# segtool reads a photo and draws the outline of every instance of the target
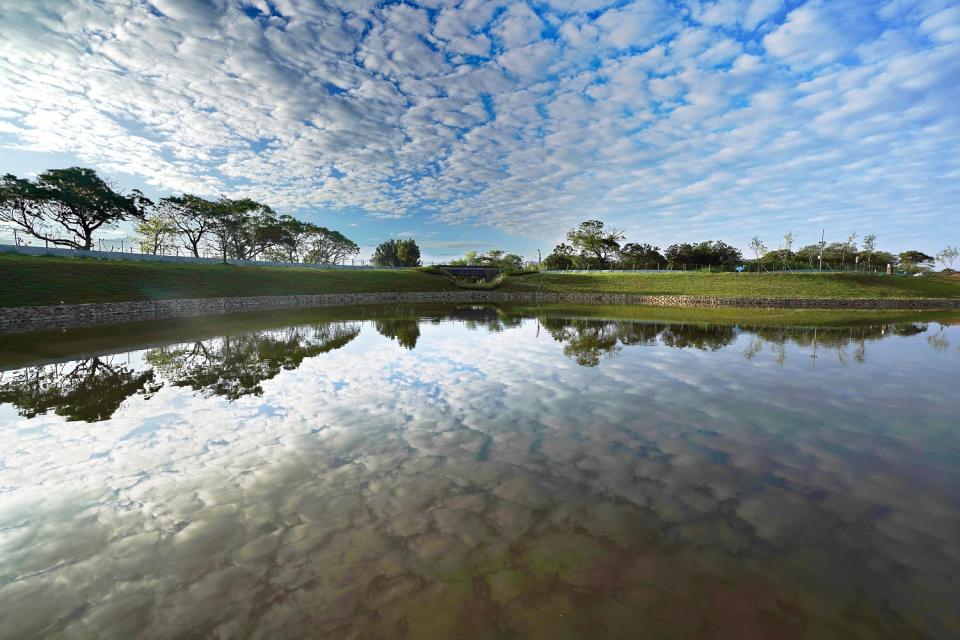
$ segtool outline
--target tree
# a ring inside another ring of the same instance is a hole
[[[478,253],[475,251],[466,252],[464,258],[451,261],[451,266],[480,266],[495,267],[503,271],[517,271],[523,269],[523,257],[516,254],[508,253],[501,249],[493,249],[483,253]]]
[[[384,242],[377,246],[371,259],[371,263],[381,266],[405,267],[419,266],[421,256],[419,247],[413,239],[398,240],[392,239]]]
[[[857,233],[851,232],[846,240],[842,245],[841,254],[841,271],[845,266],[845,260],[847,255],[856,252],[856,247],[855,240],[857,237]]]
[[[228,215],[240,222],[231,235],[231,249],[234,257],[243,260],[254,260],[267,249],[278,246],[283,242],[285,234],[283,227],[270,207],[250,199],[244,199],[235,200],[222,199],[221,205],[229,211]]]
[[[869,271],[872,267],[872,263],[874,255],[876,251],[876,246],[877,234],[868,234],[863,239],[862,248],[864,256],[867,260],[867,267]]]
[[[54,245],[86,250],[93,249],[93,233],[104,227],[110,227],[120,222],[133,219],[143,219],[146,208],[152,204],[140,191],[134,190],[129,196],[118,193],[92,169],[77,167],[44,171],[34,182],[7,173],[0,181],[0,220],[29,235]]]
[[[266,248],[263,253],[263,257],[268,260],[283,262],[300,262],[305,260],[312,237],[320,228],[310,223],[306,223],[287,215],[281,215],[277,222],[279,237],[276,243]]]
[[[476,266],[480,264],[482,254],[472,250],[465,253],[464,257],[449,261],[451,266]]]
[[[937,261],[944,265],[945,268],[949,270],[953,270],[953,264],[960,253],[956,246],[948,246],[936,255]]]
[[[135,230],[137,240],[142,252],[156,255],[171,244],[177,233],[177,228],[171,219],[163,213],[157,212],[136,223]]]
[[[665,257],[671,265],[718,266],[735,264],[742,260],[741,251],[721,241],[704,241],[693,244],[686,243],[671,245],[665,252]]]
[[[160,199],[156,206],[157,212],[167,217],[176,228],[176,232],[184,242],[184,248],[196,257],[200,257],[200,246],[216,223],[215,209],[216,203],[191,194],[184,194],[180,196],[171,196]]]
[[[893,265],[898,262],[898,258],[890,252],[882,251],[875,251],[873,255],[873,260],[877,262],[879,266],[880,265]]]
[[[919,270],[928,269],[932,267],[935,258],[920,251],[913,250],[899,253],[899,259],[902,266],[908,270]]]
[[[625,238],[623,232],[615,228],[605,228],[604,222],[597,220],[588,220],[568,232],[566,238],[576,250],[590,262],[595,262],[599,268],[605,268],[612,257],[620,251],[620,241]]]
[[[548,270],[562,270],[574,268],[575,264],[575,251],[573,247],[564,243],[559,243],[553,250],[543,261],[544,268]]]
[[[649,244],[631,243],[627,243],[619,250],[619,259],[624,268],[635,268],[639,265],[642,268],[649,268],[658,265],[665,260],[658,247],[653,246]]]
[[[234,200],[223,197],[211,208],[212,225],[209,231],[208,238],[211,248],[221,255],[225,264],[228,257],[244,260],[254,260],[262,253],[283,243],[284,228],[270,207],[249,199]]]
[[[783,239],[783,244],[778,248],[778,252],[784,272],[788,269],[788,261],[792,255],[792,248],[794,240],[792,230],[784,234]]]
[[[398,266],[397,251],[397,241],[393,238],[382,243],[377,246],[371,259],[372,263],[379,266]]]
[[[307,223],[308,250],[304,258],[306,262],[324,264],[338,264],[345,261],[348,256],[359,254],[360,250],[357,244],[339,232]]]
[[[768,250],[766,246],[758,236],[754,236],[751,241],[750,246],[751,250],[755,253],[756,258],[755,259],[756,270],[758,273],[761,267],[760,258],[766,254]]]
[[[421,255],[420,248],[412,237],[411,239],[403,239],[398,241],[396,251],[398,266],[412,267],[421,265]]]

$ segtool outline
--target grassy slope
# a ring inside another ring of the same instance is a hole
[[[82,303],[187,298],[368,292],[449,290],[456,288],[445,277],[422,272],[418,270],[325,270],[306,268],[239,267],[226,265],[165,263],[0,255],[0,307]]]
[[[865,298],[960,298],[960,279],[934,276],[922,277],[883,276],[860,274],[809,274],[664,273],[645,272],[634,274],[599,273],[595,274],[543,274],[542,292],[590,292],[659,295],[701,295],[731,297]],[[506,291],[535,291],[540,285],[540,274],[534,274],[509,278],[500,289]]]
[[[451,290],[456,286],[444,276],[417,270],[331,270],[182,264],[0,255],[0,307],[142,300],[228,296],[283,295],[329,293]],[[634,274],[544,274],[542,292],[590,292],[671,295],[759,296],[764,297],[960,298],[960,279],[940,277],[911,278],[849,274],[768,274],[642,273]],[[499,289],[505,291],[536,291],[540,285],[540,274],[507,277]]]

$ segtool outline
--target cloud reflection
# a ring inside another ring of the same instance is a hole
[[[844,367],[831,358],[809,371],[810,331],[769,334],[787,357],[743,359],[744,349],[762,330],[541,318],[541,325],[476,309],[457,320],[420,322],[415,349],[403,348],[372,323],[267,332],[269,350],[250,348],[250,336],[231,336],[229,353],[270,353],[291,344],[309,353],[339,336],[345,343],[314,357],[276,354],[253,361],[271,363],[255,394],[218,393],[205,386],[167,384],[149,399],[134,395],[107,420],[83,425],[51,414],[5,421],[0,482],[0,610],[11,636],[270,636],[369,637],[632,635],[640,628],[682,636],[922,635],[948,637],[957,631],[955,574],[960,568],[960,451],[950,392],[960,366],[953,353],[935,351],[925,344],[932,331],[817,332],[817,343],[832,346],[875,339],[864,366]],[[131,369],[154,371],[157,379],[172,380],[192,363],[166,370],[150,362],[161,349],[132,355]],[[580,367],[571,342],[602,358],[596,366]],[[595,346],[613,335],[619,348],[611,359]],[[165,351],[192,355],[192,345]]]

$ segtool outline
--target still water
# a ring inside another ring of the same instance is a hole
[[[18,638],[314,637],[319,638],[944,638],[960,636],[960,519],[960,317],[894,321],[869,317],[839,326],[785,320],[770,325],[666,321],[663,310],[616,320],[589,309],[436,306],[310,311],[7,336],[0,339],[0,580],[0,637]]]

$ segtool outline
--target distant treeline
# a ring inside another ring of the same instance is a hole
[[[87,250],[94,249],[95,233],[125,221],[134,222],[137,243],[144,253],[159,254],[181,249],[198,258],[206,250],[224,259],[268,260],[330,264],[338,264],[361,252],[357,244],[339,232],[285,215],[277,215],[269,206],[247,198],[210,200],[191,194],[165,197],[154,203],[136,189],[126,195],[118,192],[92,169],[74,167],[44,171],[34,181],[6,173],[0,181],[0,221],[15,230],[53,246]]]
[[[679,269],[683,268],[729,270],[741,265],[754,271],[825,269],[832,270],[859,269],[869,271],[886,269],[887,265],[909,271],[930,270],[936,260],[951,270],[958,253],[956,247],[948,247],[934,257],[915,250],[894,254],[876,248],[877,235],[864,236],[861,246],[857,244],[857,234],[850,234],[844,242],[824,242],[793,249],[793,234],[787,231],[777,249],[770,250],[758,237],[754,237],[750,246],[755,255],[746,261],[740,250],[719,240],[672,244],[664,250],[647,243],[625,242],[625,235],[621,230],[609,227],[599,220],[589,220],[570,230],[565,237],[567,241],[556,246],[543,261],[543,267],[552,270],[579,269]]]
[[[95,234],[124,221],[134,222],[137,244],[144,253],[159,254],[182,250],[196,257],[210,251],[223,259],[266,260],[337,265],[361,253],[358,245],[340,232],[274,212],[269,206],[247,198],[210,200],[191,194],[164,197],[155,203],[137,190],[122,195],[90,168],[76,167],[44,171],[34,181],[7,174],[0,179],[0,223],[49,245],[86,250],[93,250]],[[626,242],[625,233],[598,220],[588,220],[567,232],[565,242],[558,244],[539,266],[553,270],[576,269],[710,269],[731,270],[742,264],[753,271],[813,269],[836,269],[885,270],[887,265],[911,272],[931,269],[936,261],[951,270],[958,255],[957,247],[948,247],[933,257],[915,249],[895,255],[877,248],[875,234],[864,236],[859,246],[857,233],[850,234],[843,242],[824,242],[793,249],[793,234],[788,232],[772,251],[758,236],[749,243],[754,256],[746,262],[740,250],[719,240],[673,244],[663,250],[648,243]],[[379,266],[420,266],[421,251],[414,239],[392,239],[378,245],[370,261]],[[452,264],[494,266],[508,272],[523,270],[525,263],[523,256],[496,249],[480,253],[472,251]]]

